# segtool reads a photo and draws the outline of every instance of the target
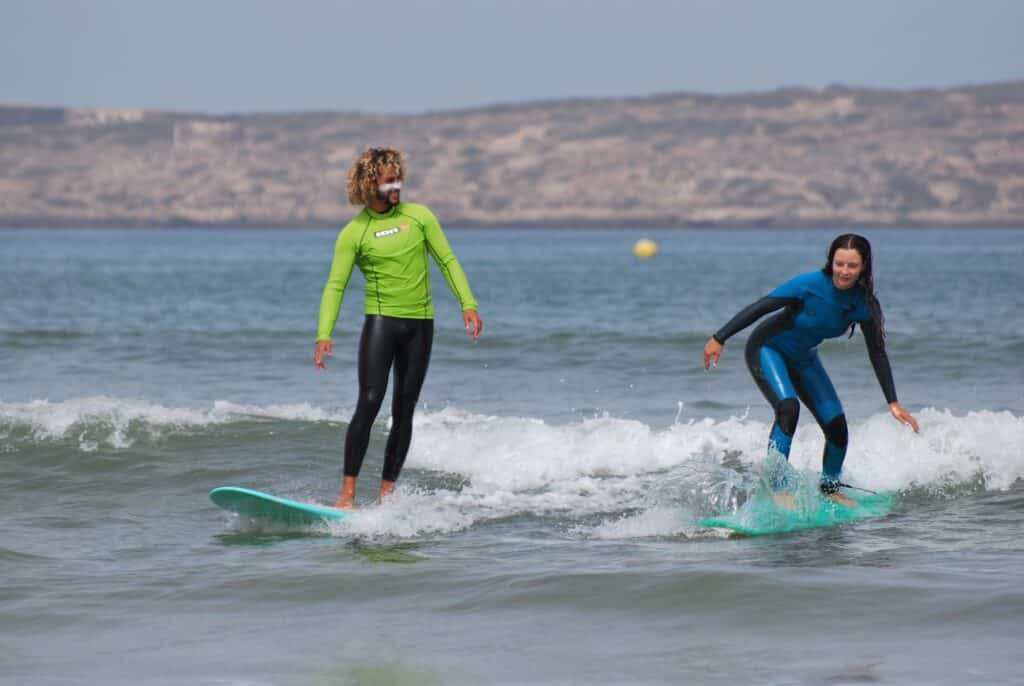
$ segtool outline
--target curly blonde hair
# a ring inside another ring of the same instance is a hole
[[[378,179],[385,168],[392,167],[396,168],[400,179],[404,179],[404,160],[402,154],[397,150],[390,148],[369,148],[356,159],[349,171],[347,179],[347,192],[350,203],[354,205],[368,205],[377,195]]]

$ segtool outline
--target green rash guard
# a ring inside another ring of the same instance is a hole
[[[358,266],[366,279],[365,314],[414,319],[432,319],[434,315],[429,274],[428,252],[434,258],[464,311],[478,309],[467,279],[448,242],[437,219],[429,209],[423,205],[401,202],[384,214],[365,208],[342,229],[338,236],[329,276],[323,291],[320,307],[317,340],[329,340],[338,317],[345,289],[352,273],[353,266]]]

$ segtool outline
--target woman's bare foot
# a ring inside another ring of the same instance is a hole
[[[827,496],[835,502],[843,505],[849,507],[855,507],[859,504],[855,501],[838,492],[833,493]]]
[[[793,494],[787,491],[774,492],[773,497],[776,505],[787,510],[796,510],[796,502]]]

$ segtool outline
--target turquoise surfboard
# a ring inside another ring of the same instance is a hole
[[[257,491],[243,488],[227,486],[213,489],[209,495],[210,499],[220,507],[244,516],[291,524],[306,525],[335,520],[342,520],[350,515],[351,511],[299,502]]]
[[[778,534],[814,528],[825,527],[886,515],[892,510],[895,496],[891,493],[881,493],[875,494],[859,493],[847,495],[856,502],[856,506],[847,506],[817,495],[806,498],[791,510],[777,504],[770,494],[758,494],[743,504],[737,511],[699,520],[698,526],[727,529],[751,536]]]

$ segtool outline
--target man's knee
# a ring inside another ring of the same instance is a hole
[[[358,405],[369,408],[379,408],[383,401],[386,392],[386,388],[381,388],[370,386],[365,387],[361,387],[358,400]]]

